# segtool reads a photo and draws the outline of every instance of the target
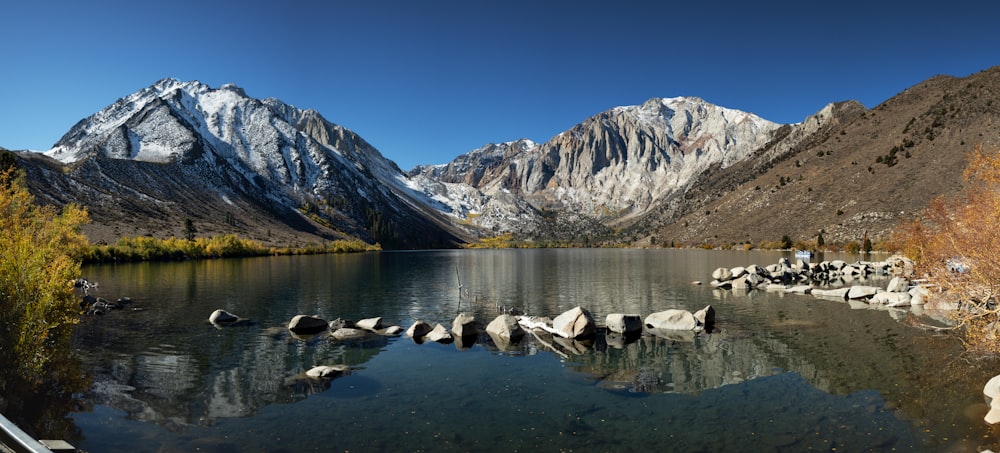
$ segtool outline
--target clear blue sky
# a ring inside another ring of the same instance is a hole
[[[47,150],[75,123],[123,97],[165,77],[201,81],[214,87],[234,82],[255,98],[275,97],[300,108],[314,108],[331,121],[354,130],[406,170],[417,164],[443,163],[484,144],[526,138],[542,142],[597,113],[615,106],[639,104],[652,97],[697,96],[715,104],[751,112],[780,123],[798,122],[830,102],[855,99],[871,108],[910,86],[937,74],[965,76],[1000,64],[1000,2],[957,0],[930,3],[862,1],[823,2],[793,1],[547,1],[543,0],[457,1],[210,0],[134,1],[11,1],[0,9],[0,147]]]

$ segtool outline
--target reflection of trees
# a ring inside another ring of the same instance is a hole
[[[79,398],[90,385],[90,378],[83,370],[80,361],[70,346],[69,327],[50,333],[50,341],[47,346],[51,347],[50,360],[43,375],[32,379],[26,379],[19,367],[10,365],[19,363],[7,348],[0,348],[0,397],[0,411],[23,430],[36,438],[53,439],[63,439],[73,443],[80,438],[80,433],[67,414],[89,410],[92,404]]]

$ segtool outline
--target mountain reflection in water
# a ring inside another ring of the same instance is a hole
[[[745,450],[748,443],[764,450],[831,448],[850,451],[879,449],[936,450],[951,446],[980,447],[995,442],[992,432],[975,416],[992,363],[956,361],[960,346],[953,340],[905,326],[894,319],[916,315],[853,309],[847,304],[794,295],[722,291],[689,283],[706,277],[715,267],[774,263],[782,254],[684,250],[500,250],[390,253],[102,266],[85,269],[108,297],[130,296],[139,310],[86,319],[75,339],[95,385],[85,396],[95,410],[71,414],[82,434],[81,448],[91,451],[131,451],[139,445],[179,451],[285,451],[322,448],[350,450],[451,450],[574,449],[630,451],[661,445],[673,450]],[[485,333],[472,345],[416,344],[406,336],[365,343],[339,343],[326,337],[294,338],[281,326],[296,314],[317,314],[326,319],[379,317],[406,327],[417,319],[448,326],[459,310],[474,313],[484,325],[495,317],[498,304],[550,317],[580,304],[600,322],[611,312],[648,314],[669,308],[696,309],[713,304],[718,320],[712,332],[642,337],[628,341],[601,333],[587,343],[529,334],[519,343],[498,348]],[[296,378],[314,365],[349,364],[353,372],[331,380],[304,381]],[[246,325],[216,330],[205,321],[217,307],[254,320]],[[468,292],[459,296],[456,272]]]

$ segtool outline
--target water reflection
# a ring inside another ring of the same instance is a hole
[[[70,413],[89,410],[93,403],[81,398],[81,394],[91,386],[91,378],[71,344],[70,325],[50,329],[48,340],[43,346],[47,351],[40,352],[51,357],[44,370],[38,374],[24,372],[20,365],[26,362],[9,347],[0,347],[0,412],[25,432],[37,439],[62,439],[74,444],[81,438],[81,432],[66,415]]]
[[[269,437],[293,438],[304,420],[325,426],[324,434],[304,433],[297,448],[314,448],[335,438],[339,449],[396,449],[405,442],[416,450],[500,450],[536,448],[643,449],[642,435],[698,449],[740,449],[735,433],[766,438],[761,445],[789,448],[878,445],[934,449],[960,438],[992,443],[992,434],[967,409],[981,402],[981,385],[992,374],[988,363],[971,366],[948,359],[959,352],[955,341],[906,327],[887,313],[851,310],[849,304],[778,293],[722,291],[690,284],[719,267],[771,262],[774,255],[690,251],[460,251],[279,258],[98,267],[87,269],[108,297],[130,296],[138,309],[86,320],[78,331],[77,346],[87,351],[86,368],[96,376],[87,402],[124,411],[127,421],[101,410],[76,416],[91,451],[128,451],[127,439],[108,440],[114,430],[141,430],[145,441],[209,450],[204,439],[240,437],[266,451],[289,447]],[[295,314],[316,314],[327,319],[378,317],[406,326],[417,319],[449,325],[458,310],[471,311],[485,324],[496,315],[496,306],[517,307],[531,314],[553,315],[580,304],[600,319],[613,312],[646,314],[668,308],[700,309],[708,302],[717,309],[716,328],[709,333],[651,333],[634,339],[601,334],[589,341],[569,341],[535,333],[511,345],[484,335],[449,345],[415,344],[405,337],[367,342],[336,342],[323,335],[296,339],[282,326]],[[350,364],[352,374],[328,381],[304,381],[296,377],[315,365]],[[218,307],[253,320],[246,325],[215,329],[205,319]],[[474,427],[459,422],[476,413]],[[718,425],[738,426],[730,432],[720,431]],[[781,421],[770,426],[754,417]],[[802,436],[815,425],[812,441]],[[869,433],[863,423],[883,429]],[[468,292],[458,293],[458,279]]]

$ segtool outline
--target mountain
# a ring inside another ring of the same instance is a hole
[[[447,247],[509,232],[522,240],[554,240],[590,244],[711,244],[720,246],[775,241],[785,235],[804,241],[822,235],[830,242],[882,238],[900,221],[910,218],[936,196],[959,191],[967,152],[977,144],[996,147],[1000,124],[1000,67],[962,78],[938,76],[907,89],[871,110],[854,101],[832,103],[797,124],[776,124],[752,114],[714,105],[696,97],[654,98],[640,105],[616,107],[600,113],[541,144],[525,139],[483,146],[442,165],[421,166],[405,173],[356,134],[323,118],[315,111],[298,109],[274,99],[254,100],[233,84],[214,88],[199,83],[166,79],[124,98],[77,124],[47,153],[14,153],[27,172],[30,189],[43,202],[59,205],[74,202],[87,206],[94,221],[86,233],[97,242],[138,235],[182,236],[186,219],[191,219],[200,234],[236,233],[271,244],[302,245],[339,238],[359,238],[391,248]]]
[[[233,84],[214,89],[200,83],[164,79],[115,103],[75,125],[44,155],[59,162],[44,162],[44,157],[25,154],[24,159],[41,161],[29,167],[31,188],[44,200],[59,204],[75,201],[88,207],[95,222],[90,236],[108,240],[124,235],[181,236],[185,219],[191,218],[196,229],[203,234],[233,232],[271,243],[306,244],[340,238],[358,238],[390,248],[450,246],[462,240],[462,230],[422,204],[393,189],[402,175],[398,168],[355,133],[327,121],[315,111],[297,109],[274,99],[255,100]]]
[[[511,231],[521,235],[573,240],[591,236],[608,236],[612,229],[642,215],[660,199],[683,191],[712,165],[728,166],[738,162],[767,143],[779,125],[748,113],[716,106],[692,96],[666,99],[655,98],[637,106],[617,107],[594,116],[540,145],[526,140],[489,145],[466,154],[443,166],[417,167],[409,175],[449,184],[441,190],[451,193],[450,199],[464,201],[453,205],[452,213],[497,232]],[[476,189],[475,196],[469,196],[468,187]]]
[[[996,150],[1000,133],[1000,66],[962,78],[937,76],[905,90],[870,110],[855,102],[831,104],[802,123],[781,128],[774,141],[751,155],[737,166],[711,168],[682,195],[662,200],[642,219],[633,224],[627,234],[661,243],[710,244],[719,245],[775,241],[787,234],[794,240],[813,240],[822,232],[826,241],[861,241],[865,235],[873,239],[886,238],[891,230],[902,221],[911,219],[935,197],[956,193],[961,187],[967,154],[977,145]]]

